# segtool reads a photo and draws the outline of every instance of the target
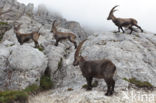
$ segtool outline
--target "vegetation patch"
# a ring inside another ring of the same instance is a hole
[[[35,93],[39,92],[40,88],[38,85],[34,84],[31,85],[24,89],[25,92],[29,94],[37,94]]]
[[[23,91],[3,91],[5,92],[0,92],[0,103],[14,103],[18,101],[18,102],[23,103],[27,103],[28,99],[28,95],[27,92]]]
[[[55,74],[62,69],[63,65],[63,58],[60,58],[59,63],[58,61],[57,70],[53,73]]]
[[[50,78],[50,72],[49,74],[47,70],[46,70],[44,75],[41,77],[40,82],[40,86],[39,86],[35,84],[33,84],[29,86],[23,90],[20,91],[16,90],[18,91],[13,90],[15,91],[0,91],[0,103],[28,103],[28,99],[29,95],[36,94],[42,90],[42,91],[47,90],[52,88],[53,86],[52,80]]]
[[[0,20],[0,25],[8,25],[8,23],[6,22],[1,22]]]
[[[48,90],[52,88],[53,87],[53,83],[50,77],[51,76],[43,75],[40,80],[40,89],[43,90]]]
[[[38,50],[42,52],[44,51],[44,47],[41,45],[39,45]]]
[[[0,42],[2,40],[3,36],[8,29],[10,28],[8,23],[6,22],[1,22],[0,20]]]
[[[123,80],[124,80],[135,85],[137,87],[142,88],[153,89],[154,88],[152,84],[147,81],[140,81],[135,78],[129,78],[131,79],[123,78]]]
[[[60,60],[58,63],[58,70],[62,68],[63,66],[63,59],[61,57]]]

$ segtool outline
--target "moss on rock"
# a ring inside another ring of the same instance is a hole
[[[128,81],[128,82],[133,84],[137,87],[141,88],[145,88],[152,89],[153,87],[153,85],[147,81],[140,81],[135,78],[129,78],[131,79],[123,78],[123,80]]]

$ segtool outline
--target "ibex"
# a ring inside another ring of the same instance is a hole
[[[31,39],[34,41],[36,49],[38,47],[39,47],[38,41],[40,34],[39,32],[40,28],[36,31],[31,33],[24,33],[24,34],[19,32],[19,27],[20,29],[21,24],[18,24],[17,28],[15,25],[14,27],[14,31],[16,35],[17,39],[21,46],[24,42],[25,42]]]
[[[65,32],[61,32],[57,31],[57,29],[55,25],[56,20],[55,20],[52,25],[52,27],[51,31],[54,35],[54,37],[56,40],[55,46],[58,46],[59,41],[66,39],[67,39],[74,44],[75,48],[77,48],[77,44],[75,40],[76,38],[76,37],[73,33]]]
[[[131,30],[130,33],[131,35],[132,31],[136,31],[131,27],[134,26],[135,26],[141,30],[142,33],[143,31],[143,29],[139,26],[137,25],[137,21],[135,19],[131,18],[119,18],[115,17],[113,13],[118,10],[115,10],[115,8],[119,6],[117,5],[118,6],[114,6],[111,10],[107,19],[108,20],[112,20],[114,24],[118,27],[118,32],[120,32],[120,28],[123,32],[124,34],[124,31],[122,27],[123,27],[127,28]]]
[[[73,65],[76,66],[80,65],[79,66],[80,68],[83,76],[86,78],[87,82],[87,90],[91,90],[92,88],[92,80],[93,78],[97,78],[104,79],[107,85],[107,91],[105,95],[109,96],[113,94],[114,90],[115,82],[113,79],[114,74],[116,70],[116,66],[109,60],[105,59],[101,60],[91,60],[93,61],[84,60],[86,59],[82,56],[80,55],[79,57],[79,52],[81,48],[82,45],[86,40],[83,41],[79,43],[81,44],[79,44],[75,53]]]

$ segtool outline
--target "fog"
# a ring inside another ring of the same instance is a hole
[[[62,16],[68,20],[72,20],[77,21],[84,27],[86,27],[96,32],[101,32],[106,31],[117,30],[117,27],[111,22],[113,21],[107,21],[106,19],[108,16],[109,12],[112,7],[116,5],[120,5],[117,9],[119,10],[114,13],[114,15],[117,17],[129,18],[134,18],[138,21],[138,25],[140,25],[144,30],[156,33],[156,0],[17,0],[26,4],[31,3],[33,3],[36,8],[39,4],[44,4],[48,9],[49,10],[55,11],[62,15]]]

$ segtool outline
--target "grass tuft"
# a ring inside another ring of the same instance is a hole
[[[14,103],[18,101],[18,102],[23,103],[27,103],[28,99],[28,96],[27,92],[21,91],[3,91],[5,92],[0,92],[0,103]]]
[[[153,85],[147,81],[140,81],[135,78],[129,78],[131,79],[123,78],[123,80],[124,80],[135,85],[137,87],[141,88],[145,88],[152,89],[153,87]]]
[[[43,90],[48,90],[52,88],[53,87],[53,83],[50,77],[50,76],[43,75],[41,78],[40,83],[40,89]]]
[[[24,89],[24,91],[28,93],[29,94],[33,94],[31,93],[35,94],[34,93],[36,94],[40,89],[40,87],[38,85],[34,84],[31,85]]]
[[[42,52],[44,51],[44,47],[41,45],[39,45],[38,50]]]
[[[0,25],[8,25],[8,23],[6,22],[1,22],[0,20]]]

